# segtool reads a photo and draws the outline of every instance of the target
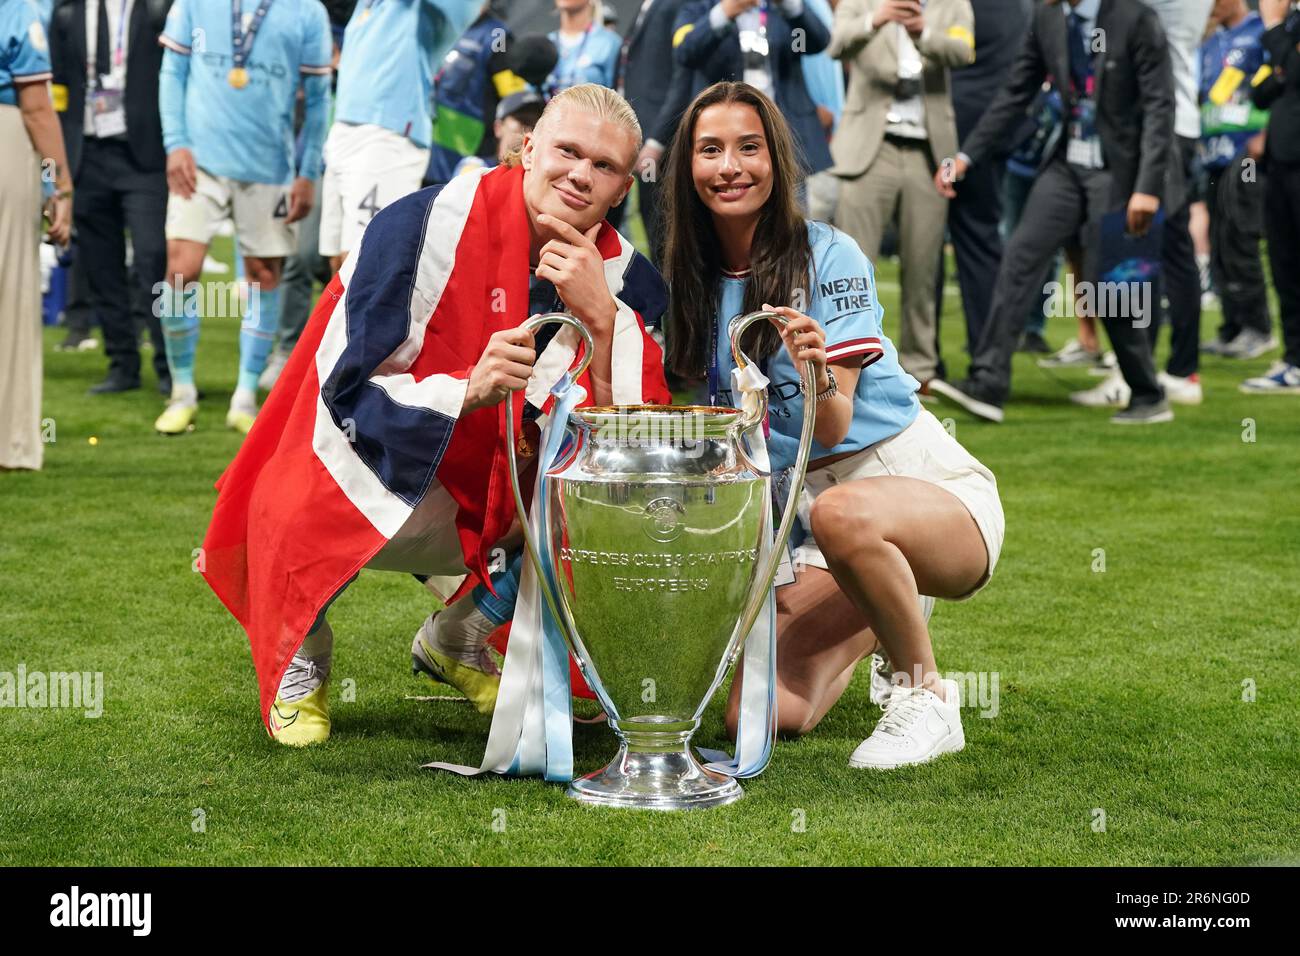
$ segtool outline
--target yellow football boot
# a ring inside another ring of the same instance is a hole
[[[247,435],[251,429],[256,418],[255,414],[242,410],[231,408],[227,411],[226,422],[227,427],[234,429],[242,434]]]
[[[164,411],[157,419],[154,426],[156,431],[165,435],[179,435],[193,430],[197,414],[197,405],[179,401],[171,401],[167,406]]]
[[[329,658],[312,659],[295,654],[281,683],[279,693],[269,715],[271,736],[278,742],[290,746],[305,746],[327,740],[330,734],[331,724],[328,710]],[[292,696],[313,684],[317,685],[310,692],[290,702],[284,700],[282,695]],[[324,661],[323,668],[318,661]]]
[[[433,647],[428,636],[433,629],[427,625],[418,630],[412,645],[412,674],[424,674],[436,682],[447,684],[461,691],[481,714],[490,715],[494,712],[501,677],[486,648],[480,652],[480,667],[476,668],[440,652]]]

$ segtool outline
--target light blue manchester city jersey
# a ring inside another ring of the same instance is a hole
[[[916,418],[920,408],[916,393],[920,384],[899,366],[896,349],[882,331],[883,310],[876,293],[873,265],[849,236],[823,222],[807,222],[812,252],[813,272],[809,306],[805,311],[825,329],[829,363],[860,357],[864,367],[854,393],[854,417],[845,440],[831,449],[814,443],[809,460],[862,449],[902,431]],[[769,380],[769,452],[774,472],[794,465],[802,422],[803,399],[799,389],[799,376],[784,345],[762,365]],[[742,312],[747,278],[722,278],[716,347],[720,405],[738,405],[740,399],[730,391],[733,363],[727,332],[729,321]]]
[[[425,149],[431,144],[433,81],[436,67],[482,9],[482,0],[359,0],[346,28],[339,65],[334,118],[347,123],[379,125],[409,138]]]
[[[248,82],[242,89],[232,86],[228,77],[232,68],[232,0],[177,0],[170,10],[160,42],[167,47],[160,83],[160,105],[165,149],[191,148],[197,165],[210,173],[243,181],[282,184],[291,180],[294,170],[294,139],[293,120],[296,94],[303,75],[327,75],[331,72],[332,45],[327,13],[320,0],[273,0],[257,32],[247,62]],[[259,5],[258,0],[241,0],[241,17],[246,29]],[[183,76],[184,90],[182,102],[174,102],[178,83]]]

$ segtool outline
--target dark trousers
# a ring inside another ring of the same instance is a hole
[[[969,378],[993,400],[1003,403],[1009,393],[1012,358],[1028,313],[1041,298],[1043,276],[1056,251],[1081,233],[1087,260],[1085,279],[1097,282],[1101,217],[1112,210],[1110,173],[1104,170],[1088,170],[1068,165],[1060,156],[1045,166],[1030,192],[1020,223],[1006,244],[996,281],[991,309],[969,370]],[[1131,387],[1133,405],[1151,404],[1163,398],[1163,390],[1157,380],[1148,337],[1140,316],[1101,316],[1126,383]]]
[[[282,290],[281,313],[278,331],[277,350],[286,355],[291,353],[309,318],[314,304],[314,281],[328,283],[331,273],[328,259],[320,255],[318,251],[322,193],[321,180],[315,182],[316,201],[307,216],[298,223],[297,250],[285,259],[280,284]]]
[[[1171,353],[1165,370],[1172,376],[1186,377],[1198,371],[1201,300],[1200,278],[1189,228],[1190,200],[1179,209],[1166,212],[1165,224],[1161,238],[1163,292],[1169,303],[1165,316],[1170,326]],[[1178,153],[1188,181],[1192,180],[1196,140],[1177,136]],[[1161,322],[1161,310],[1157,307],[1156,316],[1147,329],[1154,352]]]
[[[972,167],[962,181],[956,198],[949,203],[947,225],[954,252],[957,275],[966,326],[967,352],[973,355],[987,320],[993,296],[995,278],[1003,252],[1000,224],[1002,216],[1001,190],[1005,166],[1003,162],[990,161]],[[941,316],[943,309],[945,272],[941,248],[935,311]]]
[[[1300,164],[1282,164],[1272,160],[1269,166],[1266,188],[1264,222],[1274,286],[1279,297],[1280,317],[1285,348],[1284,360],[1293,365],[1300,365]]]
[[[1210,171],[1207,205],[1210,220],[1211,274],[1222,305],[1223,321],[1217,334],[1221,342],[1229,342],[1246,328],[1266,335],[1271,331],[1267,295],[1260,248],[1265,182],[1243,182],[1243,153],[1225,168]]]
[[[148,327],[154,346],[154,369],[160,379],[169,375],[159,318],[154,314],[155,285],[163,280],[166,267],[165,221],[167,190],[165,172],[142,172],[136,165],[125,140],[102,140],[87,136],[74,193],[74,222],[93,307],[101,323],[110,369],[136,379],[140,373],[140,358],[136,328]],[[130,232],[134,264],[129,276],[126,264],[126,231]]]
[[[79,251],[74,257],[68,271],[67,297],[63,323],[69,333],[75,333],[84,336],[90,336],[98,322],[91,302],[89,284],[82,255]]]

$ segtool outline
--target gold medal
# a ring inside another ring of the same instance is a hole
[[[236,89],[241,89],[247,86],[249,82],[249,74],[246,68],[242,67],[233,67],[228,74],[228,82],[230,86]]]
[[[516,443],[516,449],[519,455],[523,457],[530,458],[535,454],[536,450],[525,435],[520,434]]]

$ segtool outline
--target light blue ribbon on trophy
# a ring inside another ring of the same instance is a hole
[[[551,782],[567,782],[573,779],[571,687],[569,677],[569,653],[558,622],[542,595],[533,561],[523,561],[521,570],[517,601],[497,699],[483,761],[478,768],[438,761],[424,764],[424,768],[445,770],[468,776],[495,773],[511,776],[542,776]],[[533,541],[537,542],[550,593],[558,594],[550,548],[547,475],[563,449],[571,414],[586,398],[586,391],[576,383],[577,374],[565,373],[550,390],[553,404],[541,431],[539,455],[528,524]]]
[[[505,773],[509,775],[542,775],[547,781],[568,782],[573,778],[571,689],[569,675],[569,653],[559,623],[546,603],[536,605],[540,618],[540,642],[532,617],[525,637],[526,655],[539,656],[538,680],[531,681],[527,688],[529,699],[515,757]],[[565,375],[551,391],[554,401],[551,414],[543,428],[530,522],[542,561],[546,585],[553,595],[559,593],[553,570],[550,534],[548,473],[554,464],[563,446],[571,413],[586,397],[586,391]],[[507,649],[506,666],[517,641],[513,625]],[[530,562],[523,563],[533,589],[537,586],[535,574],[528,575]],[[526,578],[521,574],[521,598]],[[536,740],[538,727],[542,728],[541,741]]]
[[[696,748],[700,755],[709,762],[705,767],[739,778],[754,777],[761,773],[770,761],[776,738],[776,618],[774,588],[770,588],[766,602],[744,642],[741,699],[736,732],[736,751],[733,758],[724,751]],[[753,414],[760,405],[770,381],[752,362],[743,369],[732,368],[733,391],[741,397],[741,406],[746,413]],[[759,470],[770,474],[770,462],[762,423],[749,434],[750,456]],[[774,532],[770,507],[764,510],[765,517],[757,566],[765,567],[772,551]]]

